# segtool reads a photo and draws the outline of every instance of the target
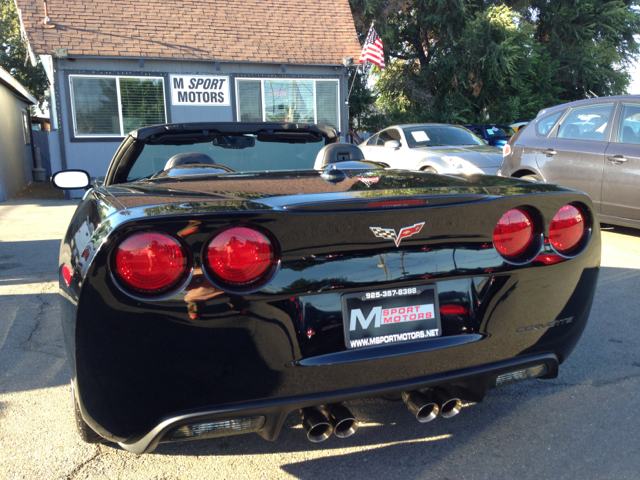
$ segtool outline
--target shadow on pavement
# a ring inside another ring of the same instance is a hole
[[[618,226],[607,224],[601,224],[601,231],[606,232],[640,238],[640,229],[636,229],[628,227]]]
[[[57,281],[58,275],[58,257],[61,241],[57,239],[53,240],[15,241],[0,241],[0,287],[7,285],[18,285],[36,283],[47,281]]]

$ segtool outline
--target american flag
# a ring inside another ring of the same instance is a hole
[[[364,44],[361,56],[359,62],[365,64],[367,60],[376,65],[381,69],[385,69],[383,46],[382,41],[376,31],[373,24],[372,24]]]

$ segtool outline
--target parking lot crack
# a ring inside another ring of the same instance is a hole
[[[71,480],[75,479],[80,472],[91,463],[98,459],[102,456],[106,454],[106,453],[102,446],[103,445],[96,445],[96,450],[93,456],[79,464],[74,467],[70,473],[63,477],[66,480]]]
[[[40,328],[42,323],[42,318],[45,312],[45,308],[49,306],[49,303],[44,300],[39,293],[36,297],[40,304],[40,308],[38,313],[36,316],[36,322],[28,337],[25,341],[20,343],[20,347],[29,344],[32,340],[33,337]]]

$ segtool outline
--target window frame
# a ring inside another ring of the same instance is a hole
[[[640,101],[621,101],[619,107],[618,106],[619,113],[616,113],[616,123],[615,127],[617,132],[614,138],[612,134],[611,142],[616,143],[622,145],[640,145],[635,143],[626,143],[621,140],[622,135],[621,128],[623,124],[623,113],[626,106],[633,106],[640,107]]]
[[[317,124],[318,116],[317,82],[335,82],[337,87],[336,103],[337,125],[333,127],[340,132],[341,128],[342,116],[340,101],[340,78],[296,77],[285,76],[287,77],[235,77],[235,117],[237,122],[241,122],[239,91],[238,83],[244,81],[260,81],[262,116],[262,122],[266,122],[266,114],[265,87],[264,82],[269,80],[288,81],[313,81],[314,111],[314,124]]]
[[[554,133],[557,133],[557,128],[560,122],[561,122],[571,109],[572,108],[565,107],[551,112],[541,117],[534,120],[535,124],[534,130],[536,135],[541,138],[553,138]],[[549,130],[546,135],[539,133],[538,128],[539,123],[544,120],[558,113],[560,114],[552,126]]]
[[[164,123],[168,123],[167,104],[167,97],[165,76],[118,75],[104,74],[106,75],[94,74],[78,74],[68,74],[69,102],[69,107],[71,112],[73,139],[122,139],[130,132],[124,132],[124,121],[122,113],[122,103],[119,79],[123,78],[128,79],[155,80],[162,80],[162,95],[164,106]],[[115,79],[118,105],[118,114],[120,126],[120,134],[79,134],[77,131],[76,110],[73,85],[73,78]]]

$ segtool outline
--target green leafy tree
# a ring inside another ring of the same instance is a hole
[[[0,66],[8,72],[29,91],[37,98],[41,105],[45,98],[45,90],[49,87],[46,73],[40,62],[34,68],[28,58],[27,45],[21,35],[19,20],[14,0],[0,0]]]
[[[599,96],[624,93],[629,81],[626,69],[638,54],[638,44],[633,36],[640,33],[640,14],[636,2],[627,0],[538,0],[499,2],[480,0],[350,0],[358,32],[366,32],[373,20],[384,42],[387,69],[377,73],[376,94],[387,123],[434,121],[452,123],[479,122],[510,122],[520,117],[533,117],[540,109],[564,102],[583,98],[594,93]]]
[[[366,81],[366,77],[361,73],[359,73],[357,67],[351,67],[349,70],[348,82],[349,88],[349,124],[357,129],[362,129],[370,113],[370,110],[376,99],[373,93],[368,87]],[[355,59],[356,63],[359,60]]]

